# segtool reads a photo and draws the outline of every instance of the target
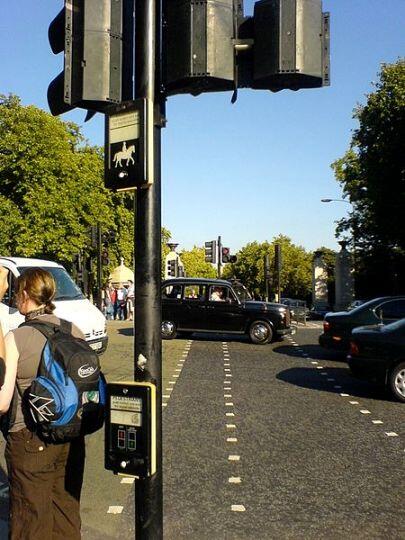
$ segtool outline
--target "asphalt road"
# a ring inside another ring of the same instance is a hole
[[[316,346],[321,324],[310,323],[290,339],[264,346],[254,346],[244,340],[230,337],[193,336],[192,340],[178,339],[163,343],[164,517],[165,539],[211,540],[252,539],[405,539],[404,504],[405,406],[388,400],[377,386],[351,378],[342,360]],[[103,433],[87,437],[86,474],[82,500],[83,540],[134,539],[134,486],[130,478],[118,478],[103,469]],[[109,322],[110,346],[102,361],[108,381],[132,379],[132,330],[128,323]],[[0,539],[6,531],[7,501],[6,481],[0,478]]]

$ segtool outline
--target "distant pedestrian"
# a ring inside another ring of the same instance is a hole
[[[5,349],[4,336],[6,332],[4,331],[3,327],[7,325],[2,321],[0,315],[0,390],[3,385],[5,376]],[[0,302],[1,302],[8,288],[8,270],[0,266]]]
[[[114,304],[116,301],[116,294],[111,282],[110,280],[105,286],[103,290],[103,303],[104,313],[107,320],[112,320],[114,316]]]
[[[0,412],[3,416],[3,432],[6,438],[5,458],[7,463],[10,491],[10,513],[9,536],[10,540],[54,540],[58,539],[77,540],[81,539],[80,528],[80,497],[84,467],[84,441],[81,436],[69,443],[55,444],[44,442],[37,433],[24,396],[32,381],[36,376],[46,339],[39,330],[30,326],[23,326],[8,333],[5,339],[6,353],[6,375],[4,384],[0,392]],[[42,320],[59,327],[61,320],[53,315],[56,286],[52,274],[39,268],[29,268],[17,279],[15,294],[17,308],[26,320]],[[74,335],[84,339],[83,334],[74,325],[72,331]]]
[[[127,318],[132,321],[134,317],[134,285],[132,280],[128,280],[127,299]]]
[[[127,291],[125,287],[124,287],[122,283],[120,283],[117,289],[117,304],[118,308],[117,315],[119,320],[125,320],[126,318],[126,307]]]

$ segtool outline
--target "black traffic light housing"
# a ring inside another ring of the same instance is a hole
[[[222,247],[221,250],[221,259],[222,263],[226,263],[230,262],[230,256],[231,258],[230,252],[230,248],[228,247]]]
[[[103,111],[108,105],[133,98],[134,48],[133,40],[134,30],[134,0],[64,0],[64,7],[52,22],[48,32],[51,49],[56,55],[64,50],[64,69],[50,84],[48,90],[48,104],[53,115],[62,114],[76,107],[87,109],[94,112],[88,113],[88,119],[97,111]]]
[[[216,264],[217,260],[217,243],[214,239],[213,241],[205,242],[205,261],[211,263]]]
[[[178,271],[178,263],[177,259],[172,259],[168,261],[168,275],[172,277],[177,277]]]

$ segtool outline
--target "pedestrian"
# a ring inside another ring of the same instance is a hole
[[[111,283],[109,289],[112,306],[113,316],[113,320],[115,320],[119,317],[117,317],[118,309],[117,294],[117,290],[115,286]]]
[[[127,315],[128,319],[132,321],[134,316],[134,285],[132,280],[128,280],[127,299]]]
[[[7,464],[10,490],[9,496],[10,508],[9,539],[14,540],[53,540],[60,539],[79,540],[81,523],[80,518],[80,497],[84,467],[84,439],[79,437],[68,443],[54,444],[42,440],[37,433],[26,403],[24,396],[36,376],[46,339],[40,331],[30,326],[22,326],[8,333],[5,339],[6,359],[6,373],[4,385],[0,391],[0,413],[4,415],[3,429],[6,439],[5,455]],[[60,325],[60,319],[53,315],[56,286],[51,273],[39,268],[29,268],[17,279],[15,292],[16,304],[20,313],[25,316],[25,320],[40,320]],[[72,332],[76,337],[85,338],[79,329],[73,325]]]
[[[6,332],[4,330],[5,325],[0,313],[0,390],[4,383],[5,373],[5,349],[4,336]],[[8,288],[8,270],[1,266],[0,267],[0,304]],[[7,312],[8,315],[8,309]]]
[[[127,291],[121,282],[119,285],[117,289],[117,294],[118,316],[119,320],[125,320],[126,318],[126,305]]]
[[[114,315],[114,303],[112,298],[113,290],[115,289],[113,289],[111,281],[108,281],[103,290],[103,303],[104,313],[107,320],[112,320]]]

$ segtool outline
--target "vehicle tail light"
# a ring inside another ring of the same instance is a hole
[[[330,326],[331,326],[329,322],[328,321],[324,321],[323,324],[324,332],[326,332],[330,330]]]
[[[359,353],[359,348],[355,342],[351,341],[350,344],[350,354],[353,355],[358,355]]]

